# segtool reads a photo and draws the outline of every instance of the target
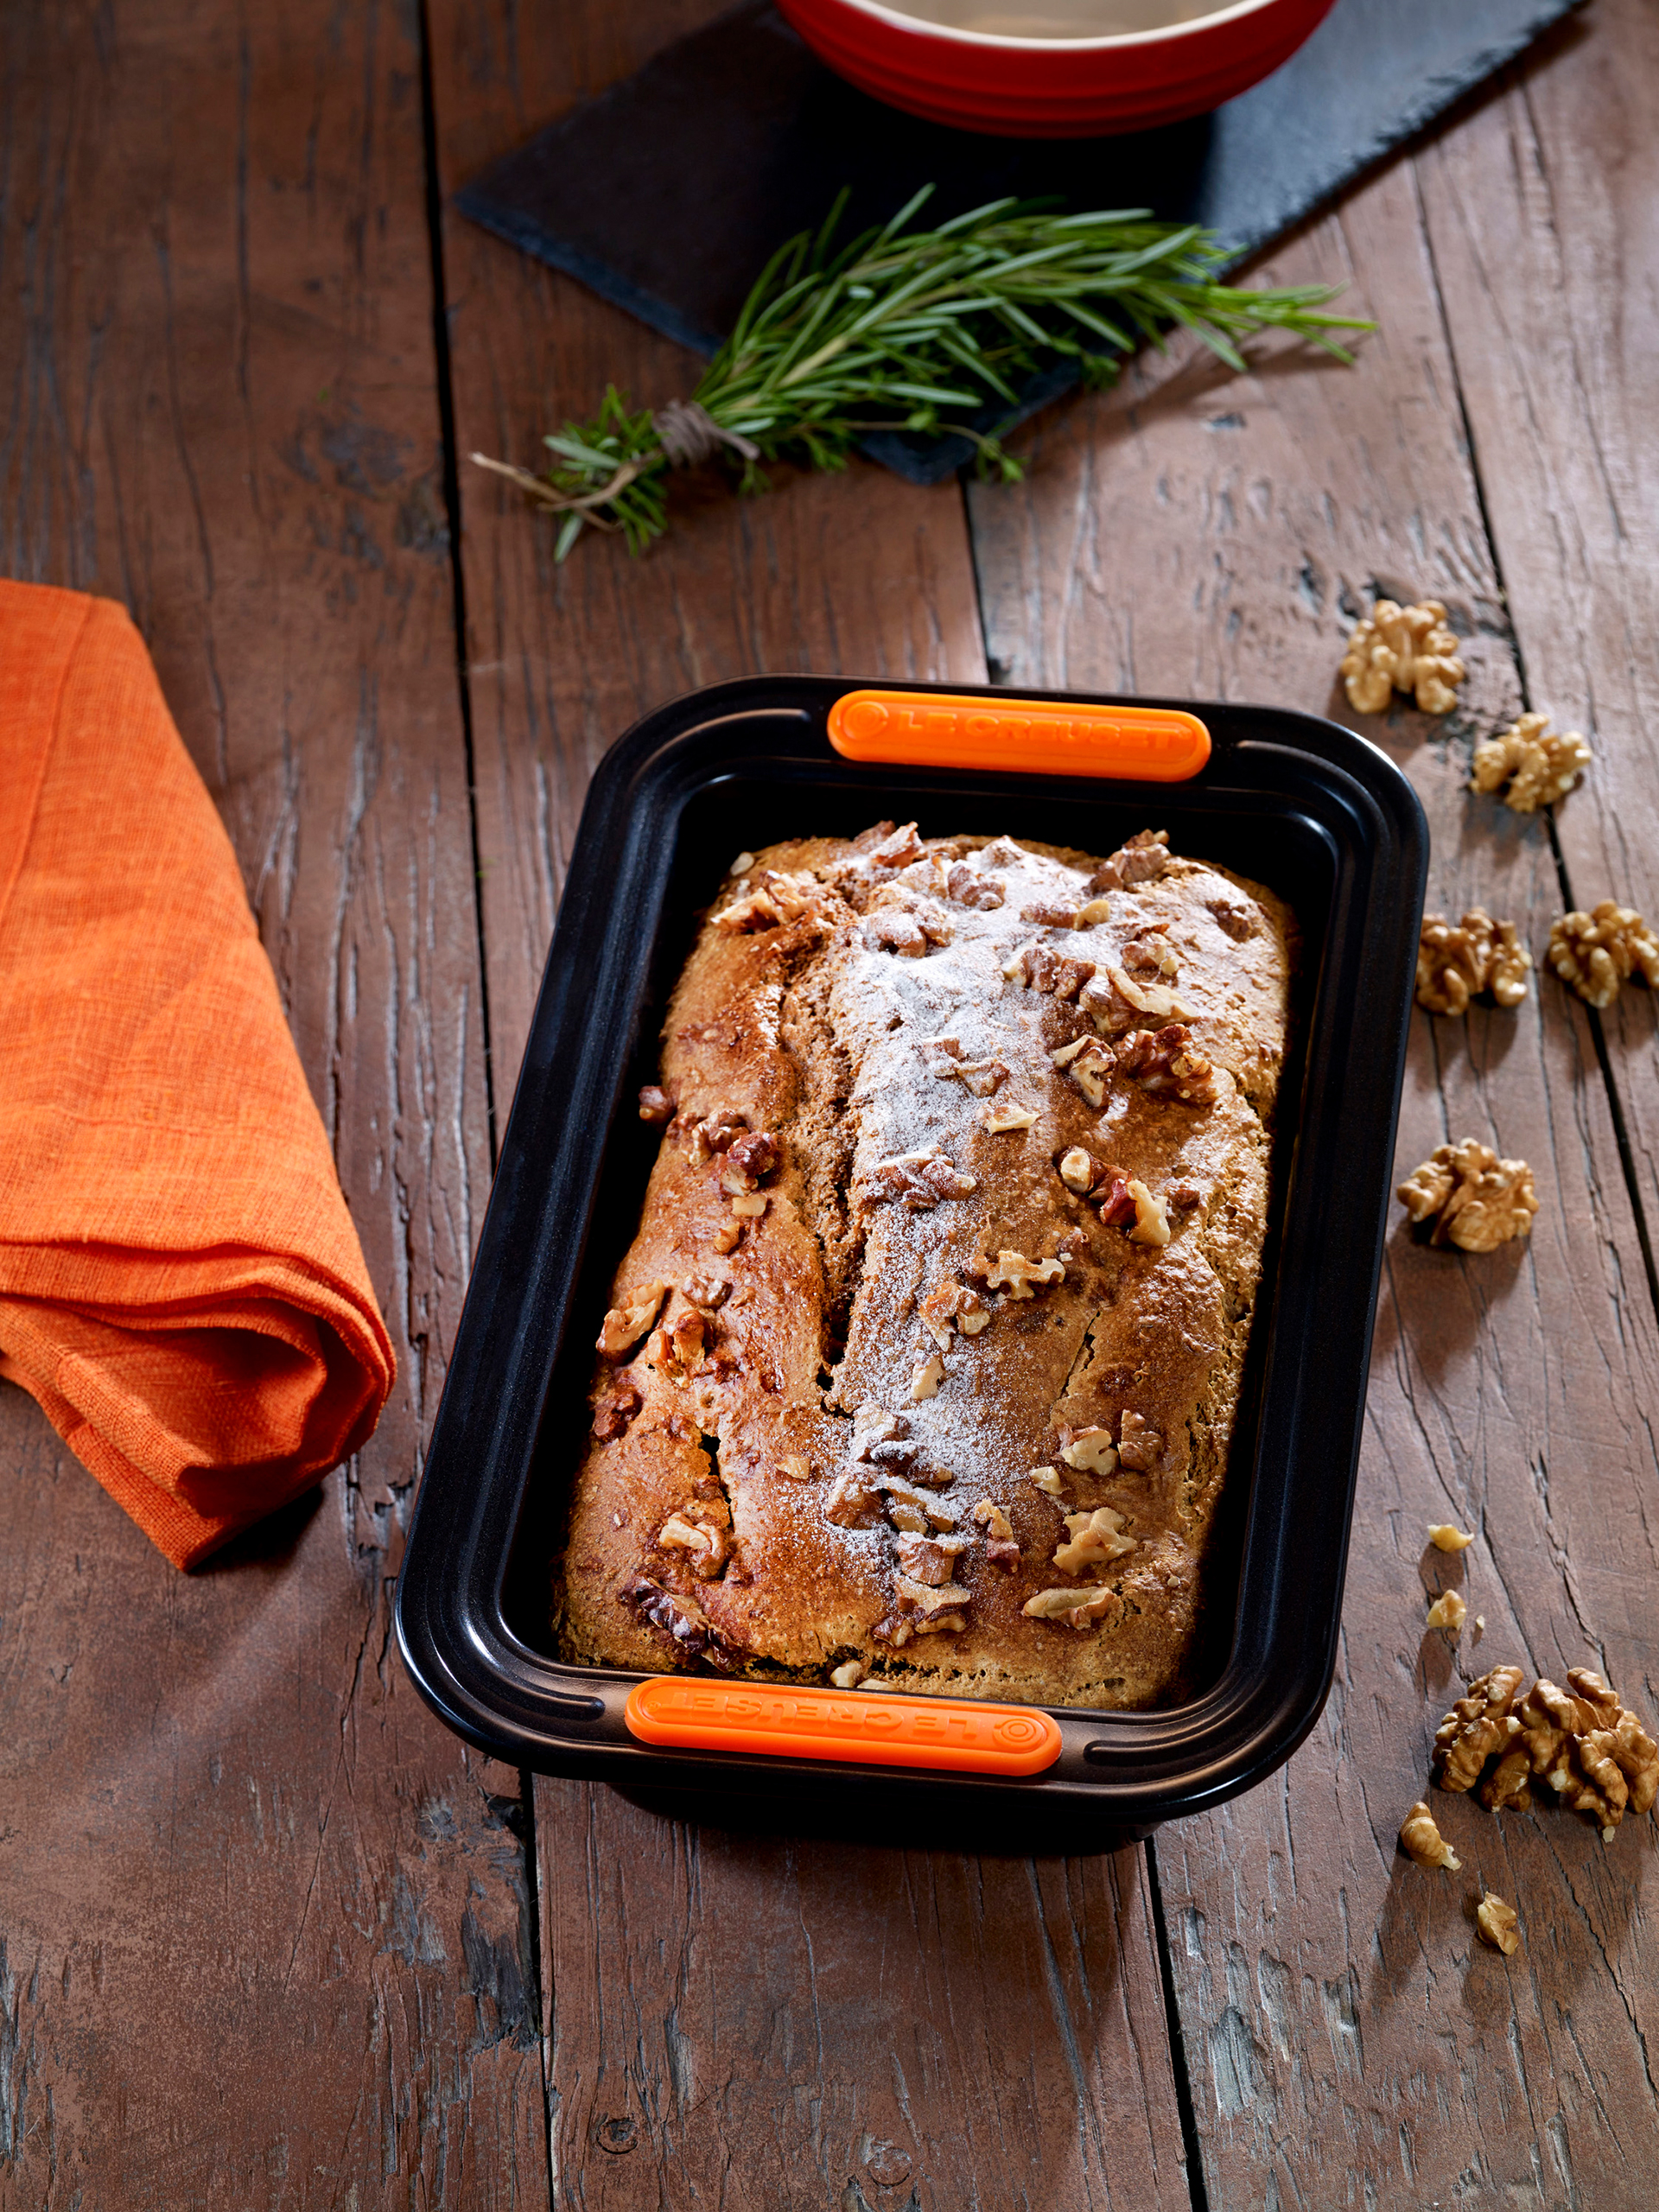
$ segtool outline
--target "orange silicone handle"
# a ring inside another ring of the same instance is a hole
[[[1208,729],[1198,718],[1184,710],[1024,700],[1002,696],[930,695],[900,690],[866,690],[845,694],[833,703],[827,720],[830,742],[843,756],[857,760],[1169,782],[1187,780],[1206,766],[1211,748]]]
[[[704,1678],[652,1677],[636,1684],[626,1700],[626,1720],[632,1734],[651,1744],[851,1762],[973,1770],[1020,1776],[1039,1772],[1057,1760],[1063,1745],[1059,1727],[1049,1715],[1029,1709],[974,1701],[716,1682]]]

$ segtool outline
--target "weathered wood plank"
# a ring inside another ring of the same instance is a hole
[[[468,1757],[424,1712],[390,1653],[389,1588],[488,1173],[472,861],[442,497],[415,22],[305,0],[275,12],[114,3],[6,10],[0,252],[9,307],[0,334],[0,488],[8,569],[124,598],[146,632],[181,729],[230,825],[398,1350],[398,1393],[356,1467],[186,1580],[152,1552],[14,1390],[3,1394],[0,1777],[0,2198],[9,2206],[537,2205],[546,2199],[538,2040],[516,1781]]]
[[[601,1790],[556,1782],[537,1785],[557,2203],[884,2208],[1183,2206],[1188,2202],[1143,1871],[1136,1854],[1067,1872],[804,1842],[766,1844],[677,1828]],[[597,754],[640,710],[677,691],[752,670],[801,667],[979,679],[984,669],[959,494],[915,490],[859,463],[843,478],[788,477],[763,501],[740,505],[713,487],[679,492],[674,535],[641,565],[593,541],[556,570],[548,530],[481,480],[463,484],[474,719],[497,1098],[514,1074],[583,787]],[[651,399],[686,389],[696,364],[575,287],[453,222],[444,239],[453,315],[458,445],[522,456],[560,416],[588,408],[612,377]],[[689,10],[574,8],[530,22],[503,8],[435,8],[435,65],[445,185],[687,26]],[[447,85],[469,87],[460,122],[445,113]]]
[[[936,2212],[971,2205],[1031,2212],[1071,2207],[1186,2208],[1190,2199],[1176,2132],[1157,2120],[1171,2105],[1168,2051],[1140,1853],[1069,1861],[990,1859],[889,1847],[753,1839],[667,1821],[606,1794],[556,1783],[537,1791],[548,1954],[553,1979],[551,2070],[556,2094],[555,2202],[623,2212],[648,2201],[680,2209],[716,2201],[737,2212]]]
[[[690,690],[759,670],[804,669],[983,681],[983,660],[959,494],[951,485],[925,492],[861,462],[826,478],[779,469],[766,497],[741,502],[711,476],[676,485],[671,534],[641,563],[591,532],[562,569],[552,563],[552,530],[509,491],[467,468],[462,487],[479,830],[498,1097],[515,1076],[582,799],[596,759],[643,711]],[[702,365],[579,287],[454,217],[445,226],[459,448],[534,463],[543,432],[592,410],[613,380],[640,403],[690,392]],[[573,6],[527,22],[510,9],[442,0],[433,16],[442,174],[448,191],[499,152],[719,8]],[[467,88],[458,110],[446,94],[449,85]]]
[[[1154,1842],[1211,2206],[1575,2205],[1628,2193],[1628,2159],[1659,2122],[1643,2049],[1655,2025],[1639,1887],[1650,1835],[1627,1827],[1611,1847],[1559,1812],[1504,1820],[1440,1797],[1465,1872],[1429,1875],[1395,1857],[1395,1831],[1425,1778],[1429,1736],[1455,1681],[1508,1656],[1547,1671],[1605,1660],[1616,1680],[1639,1690],[1657,1657],[1648,1597],[1659,1479],[1653,1448],[1656,1329],[1605,1094],[1580,1029],[1551,992],[1510,1014],[1416,1026],[1399,1150],[1402,1170],[1448,1135],[1474,1134],[1534,1162],[1544,1205],[1529,1249],[1465,1260],[1390,1236],[1338,1678],[1322,1723],[1280,1779],[1211,1816],[1163,1831]],[[1269,351],[1258,374],[1226,383],[1198,363],[1137,375],[1119,397],[1081,404],[1039,435],[1028,486],[971,495],[992,654],[1016,680],[1262,698],[1345,715],[1332,680],[1346,620],[1376,587],[1434,592],[1468,628],[1471,675],[1458,722],[1438,731],[1408,713],[1375,730],[1413,775],[1434,829],[1432,906],[1485,901],[1541,943],[1557,893],[1546,830],[1465,794],[1469,741],[1514,710],[1518,681],[1471,471],[1410,165],[1398,164],[1275,260],[1279,281],[1345,275],[1383,325],[1352,373]],[[1478,1876],[1520,1905],[1527,1954],[1510,1966],[1475,1943],[1466,1910]],[[1460,1579],[1488,1627],[1453,1653],[1423,1627],[1423,1586]],[[1423,1552],[1425,1524],[1452,1517],[1480,1535],[1460,1571]]]
[[[1659,155],[1649,120],[1659,81],[1659,16],[1641,0],[1603,0],[1581,29],[1556,38],[1465,126],[1427,150],[1419,164],[1428,236],[1492,530],[1533,705],[1591,735],[1598,753],[1591,778],[1556,812],[1573,899],[1585,906],[1607,897],[1659,915],[1659,421],[1652,399],[1659,348]],[[1649,1225],[1659,1224],[1659,1004],[1637,983],[1604,1021]]]

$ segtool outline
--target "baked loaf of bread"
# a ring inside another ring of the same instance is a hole
[[[1193,1647],[1202,1559],[1228,1457],[1266,1224],[1269,1129],[1284,1047],[1294,923],[1274,895],[1143,833],[1107,860],[1004,837],[932,839],[884,823],[853,840],[806,839],[740,858],[682,973],[666,1020],[660,1085],[641,1093],[640,1115],[664,1130],[638,1233],[617,1274],[600,1340],[591,1443],[578,1474],[556,1590],[557,1637],[566,1659],[656,1672],[675,1668],[1095,1707],[1144,1705],[1179,1696]]]

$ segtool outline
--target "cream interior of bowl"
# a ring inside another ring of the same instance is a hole
[[[1018,0],[886,0],[891,11],[949,29],[970,32],[982,36],[1073,40],[1154,31],[1199,19],[1233,4],[1233,0],[1031,0],[1031,5]]]

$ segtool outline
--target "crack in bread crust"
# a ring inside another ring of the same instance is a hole
[[[906,1689],[1099,1707],[1178,1699],[1190,1689],[1200,1577],[1238,1407],[1240,1381],[1260,1274],[1274,1096],[1284,1052],[1295,924],[1273,893],[1205,862],[1132,847],[1128,871],[1090,855],[1005,837],[921,841],[887,823],[852,840],[801,840],[771,848],[706,919],[672,995],[658,1081],[676,1102],[613,1305],[622,1307],[657,1281],[669,1286],[657,1329],[624,1357],[600,1361],[595,1405],[639,1399],[630,1419],[612,1411],[577,1472],[567,1545],[557,1567],[556,1637],[566,1660],[650,1670],[714,1663],[769,1679],[827,1680],[830,1669],[856,1656],[870,1679]],[[700,1508],[729,1505],[731,1531],[717,1572],[702,1580],[683,1535]],[[771,1160],[765,1146],[708,1154],[700,1122],[728,1147],[738,1122],[778,1139],[779,1164],[763,1166],[752,1197],[726,1160]],[[1094,1619],[1027,1604],[1072,1582]],[[1130,1548],[1108,1555],[1084,1525],[1103,1507]],[[1012,1540],[989,1539],[973,1507],[989,1499],[1012,1526]],[[951,1567],[937,1587],[905,1571],[901,1557]],[[1066,1440],[1091,1431],[1079,1465],[1065,1460]],[[677,1364],[674,1344],[693,1347],[698,1363]]]

